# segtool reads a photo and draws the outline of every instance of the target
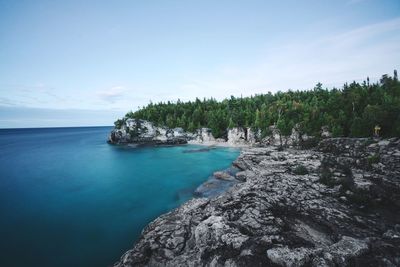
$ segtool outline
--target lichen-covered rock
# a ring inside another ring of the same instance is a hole
[[[234,176],[243,182],[236,183],[224,193],[212,198],[200,198],[191,200],[180,207],[158,218],[147,226],[133,248],[122,256],[116,267],[139,266],[352,266],[399,266],[400,261],[399,238],[400,219],[398,197],[400,190],[398,186],[400,167],[397,154],[400,147],[400,139],[392,139],[387,142],[365,139],[324,139],[316,150],[279,149],[275,147],[260,147],[243,149],[235,164],[241,171]],[[302,165],[308,170],[307,174],[296,174],[295,168]],[[371,165],[366,165],[369,157],[379,152],[379,159],[369,159]],[[369,206],[370,199],[381,198]],[[366,199],[362,198],[366,195],[370,196]],[[366,181],[371,182],[366,187]]]
[[[282,247],[272,248],[268,250],[267,251],[267,255],[268,257],[272,262],[281,266],[292,267],[298,267],[303,266],[310,261],[311,257],[314,253],[312,249],[304,248],[298,248],[290,249],[286,246]]]
[[[334,262],[340,266],[344,266],[348,264],[349,259],[353,258],[351,257],[359,256],[363,254],[368,251],[368,242],[361,240],[353,238],[347,236],[343,236],[341,240],[338,242],[332,245],[329,249],[329,254],[332,255]]]

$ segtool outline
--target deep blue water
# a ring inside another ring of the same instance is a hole
[[[226,148],[213,149],[207,152],[183,153],[194,146],[185,146],[131,149],[106,144],[106,138],[111,127],[84,127],[78,128],[21,129],[0,130],[0,266],[108,266],[115,262],[127,249],[131,248],[144,226],[159,215],[174,208],[191,197],[196,187],[206,180],[213,171],[227,168],[237,156],[239,151]]]

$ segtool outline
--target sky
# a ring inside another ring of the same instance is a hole
[[[275,1],[237,0],[134,1],[126,0],[104,1],[62,1],[56,0],[18,1],[0,0],[0,128],[80,126],[109,125],[129,111],[153,102],[182,100],[186,101],[206,97],[213,97],[219,100],[232,96],[248,96],[262,93],[313,88],[319,81],[326,87],[340,87],[344,82],[361,81],[368,77],[377,81],[382,74],[392,74],[394,69],[400,69],[400,0],[287,0]]]

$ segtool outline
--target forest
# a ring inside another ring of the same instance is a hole
[[[181,127],[187,131],[192,132],[201,127],[207,127],[211,129],[214,137],[225,137],[228,128],[239,127],[250,127],[255,130],[259,130],[262,136],[269,135],[269,126],[275,125],[283,135],[289,135],[294,125],[303,133],[318,136],[322,126],[328,126],[334,137],[368,137],[373,135],[375,126],[379,126],[381,137],[389,137],[400,136],[400,83],[395,69],[393,76],[383,75],[379,81],[370,84],[369,78],[361,83],[353,82],[349,84],[344,84],[342,88],[326,89],[319,82],[312,90],[303,90],[261,94],[248,97],[231,97],[218,102],[214,98],[184,102],[172,102],[150,103],[134,112],[127,113],[125,117],[116,121],[115,125],[118,129],[127,118],[132,118],[148,120],[159,126],[165,126],[170,128]]]

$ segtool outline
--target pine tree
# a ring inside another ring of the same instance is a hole
[[[231,129],[235,128],[235,123],[234,123],[232,118],[230,117],[229,121],[228,128]]]
[[[259,129],[261,129],[261,115],[259,110],[257,108],[255,116],[254,128],[258,130]]]

